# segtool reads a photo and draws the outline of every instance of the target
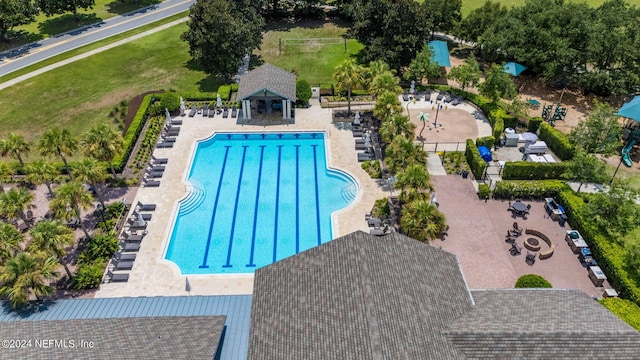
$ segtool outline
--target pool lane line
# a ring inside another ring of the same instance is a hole
[[[313,149],[314,165],[314,169],[315,191],[315,201],[316,213],[317,235],[317,242],[318,246],[321,245],[321,241],[320,220],[319,197],[318,185],[318,175],[317,160],[317,156],[316,151],[317,145],[311,145]]]
[[[243,144],[243,153],[241,162],[240,173],[238,179],[235,202],[234,207],[233,217],[230,235],[229,242],[226,264],[221,267],[228,268],[233,267],[230,263],[230,259],[234,237],[236,220],[237,218],[237,211],[242,180],[243,178],[244,165],[246,156],[246,151],[249,146]]]
[[[228,157],[229,150],[232,146],[225,146],[225,154],[223,162],[217,190],[214,205],[212,216],[210,223],[209,229],[205,251],[202,265],[199,266],[199,268],[209,268],[208,264],[207,266],[208,255],[210,247],[212,232],[215,220],[217,208],[221,187],[224,174]]]
[[[264,151],[266,146],[264,145],[260,145],[261,151],[260,156],[259,171],[257,181],[257,186],[255,202],[253,221],[253,226],[251,244],[249,264],[246,265],[246,267],[255,267],[253,259],[254,257],[255,241],[257,225],[257,216],[258,212],[260,191],[263,162]],[[264,139],[264,133],[263,136]]]
[[[278,228],[279,204],[280,183],[281,165],[281,153],[283,145],[277,145],[278,151],[277,173],[276,184],[275,213],[274,230],[274,234],[273,239],[274,239],[272,263],[277,261],[277,250]],[[282,134],[279,134],[280,138]]]
[[[296,152],[296,206],[295,233],[296,237],[295,242],[295,253],[298,254],[299,252],[299,151],[300,145],[294,145]]]

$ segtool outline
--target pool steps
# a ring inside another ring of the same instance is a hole
[[[194,179],[190,179],[191,189],[189,193],[185,199],[181,202],[180,206],[179,215],[182,216],[186,215],[190,213],[198,207],[204,200],[206,196],[206,190],[203,184],[198,181]]]

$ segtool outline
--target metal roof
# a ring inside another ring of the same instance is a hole
[[[252,295],[235,295],[231,296],[196,296],[162,297],[106,298],[82,299],[48,301],[19,312],[13,311],[6,302],[0,308],[0,322],[45,320],[98,319],[137,317],[197,316],[215,316],[222,315],[226,316],[224,343],[222,348],[221,359],[246,359],[252,299]]]

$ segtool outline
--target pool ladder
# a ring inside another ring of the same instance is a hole
[[[342,188],[341,191],[341,196],[343,200],[347,203],[349,203],[355,199],[357,194],[357,188],[355,184],[354,183],[350,183]]]
[[[193,179],[189,180],[191,185],[189,194],[187,196],[180,204],[179,215],[183,216],[188,214],[197,208],[204,200],[206,195],[206,191],[203,185],[199,182]]]

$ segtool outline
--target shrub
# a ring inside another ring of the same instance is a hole
[[[85,249],[79,257],[79,262],[83,263],[92,262],[96,260],[106,260],[113,256],[113,255],[119,246],[118,240],[113,233],[98,233],[90,240]]]
[[[628,324],[633,327],[640,332],[640,307],[636,304],[628,300],[619,298],[605,298],[598,301],[601,302],[600,303]]]
[[[181,95],[185,101],[208,101],[217,100],[217,93],[195,92],[197,93],[182,93]]]
[[[574,147],[568,137],[563,133],[555,129],[547,123],[541,123],[539,129],[539,136],[558,157],[564,161],[572,160],[575,151]]]
[[[107,205],[107,206],[105,214],[105,219],[109,220],[110,219],[114,219],[121,215],[125,209],[126,206],[125,206],[124,202],[118,201]]]
[[[155,95],[150,94],[145,96],[124,136],[124,150],[121,155],[117,156],[112,163],[117,173],[122,171],[133,149],[147,118],[147,110],[151,102],[151,98]]]
[[[158,96],[160,99],[159,105],[163,112],[165,108],[172,112],[178,110],[180,107],[180,98],[178,94],[173,92],[168,92],[170,93],[165,93]]]
[[[471,171],[476,179],[481,179],[487,166],[486,162],[482,158],[477,148],[474,143],[472,139],[467,139],[466,144],[465,156],[471,170]]]
[[[239,89],[239,83],[234,83],[232,84],[231,85],[231,91],[233,92],[237,92]]]
[[[296,86],[296,96],[298,101],[305,103],[309,101],[309,100],[312,96],[312,92],[311,88],[309,84],[306,80],[302,79],[297,81]]]
[[[504,126],[505,128],[509,128],[516,129],[516,128],[518,124],[518,117],[514,116],[507,116],[503,119],[504,121]]]
[[[530,132],[537,133],[538,130],[543,120],[541,117],[532,117],[534,118],[529,119],[528,126],[528,131]]]
[[[536,180],[557,179],[561,179],[564,172],[566,172],[568,165],[567,163],[543,163],[521,161],[517,162],[506,162],[503,168],[502,177],[505,180],[512,180],[516,179],[521,180]]]
[[[529,274],[521,276],[515,283],[515,288],[552,288],[552,284],[541,276],[534,274]]]
[[[458,174],[462,171],[468,171],[469,167],[466,161],[465,157],[465,153],[458,151],[454,151],[452,152],[446,152],[441,154],[442,162],[448,174]]]
[[[231,92],[231,85],[222,85],[218,88],[217,92],[220,96],[223,101],[226,100],[226,101],[230,100]],[[215,98],[216,100],[217,98],[217,94]]]
[[[489,199],[491,194],[491,190],[488,184],[479,184],[478,189],[478,195],[480,199]]]
[[[97,288],[100,284],[103,275],[103,271],[106,263],[104,260],[98,260],[91,262],[83,263],[78,266],[77,270],[72,282],[75,290],[89,289],[93,289]]]
[[[571,188],[562,181],[558,180],[539,180],[535,181],[527,180],[505,180],[496,182],[496,185],[493,191],[493,197],[499,199],[524,198],[529,198],[540,199],[548,197],[556,197],[562,191],[569,189]]]
[[[485,146],[490,149],[492,149],[495,143],[495,139],[497,139],[493,136],[485,136],[487,137],[483,137],[476,139],[476,146]]]
[[[372,160],[370,161],[365,161],[361,164],[361,168],[367,172],[373,179],[378,179],[382,178],[382,174],[380,164],[377,160]]]
[[[372,217],[381,218],[388,218],[390,215],[390,210],[388,200],[385,196],[385,198],[381,198],[376,200],[373,207],[372,212]]]

